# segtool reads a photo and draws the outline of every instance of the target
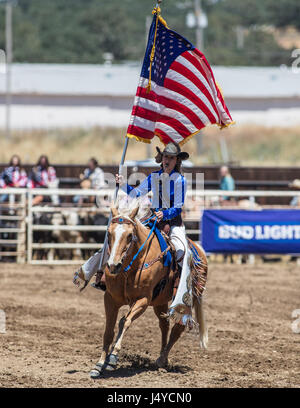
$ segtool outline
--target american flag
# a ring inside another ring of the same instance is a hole
[[[156,134],[165,145],[172,141],[182,144],[190,137],[198,133],[201,129],[210,124],[217,124],[224,127],[232,123],[232,118],[226,106],[220,90],[215,81],[212,70],[204,55],[182,36],[168,28],[164,20],[158,17],[154,58],[151,71],[151,92],[147,90],[150,68],[150,57],[155,37],[157,15],[155,13],[150,30],[146,51],[141,74],[127,133],[127,137],[133,137],[141,141],[149,143]]]

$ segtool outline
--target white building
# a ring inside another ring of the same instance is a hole
[[[141,69],[140,64],[122,65],[76,65],[36,64],[12,64],[12,127],[19,128],[53,127],[62,126],[127,126]],[[226,103],[236,121],[242,123],[249,122],[270,125],[293,125],[300,124],[300,68],[298,73],[286,67],[279,68],[237,67],[219,67],[212,67],[215,77],[223,92]],[[5,127],[5,102],[6,86],[5,75],[3,72],[0,76],[0,126]]]

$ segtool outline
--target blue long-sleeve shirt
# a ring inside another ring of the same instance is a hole
[[[153,192],[152,207],[155,211],[163,210],[163,221],[170,220],[181,214],[186,192],[186,188],[187,184],[184,176],[174,170],[168,175],[161,170],[153,172],[138,186],[134,188],[125,183],[121,188],[124,191],[133,198],[136,198],[145,195],[151,191]]]

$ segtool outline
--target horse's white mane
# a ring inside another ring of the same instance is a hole
[[[138,213],[136,217],[139,221],[140,220],[146,217],[151,216],[151,209],[150,211],[151,204],[150,200],[146,197],[136,198],[132,198],[128,196],[123,196],[125,197],[119,197],[116,204],[116,208],[117,208],[120,215],[127,217],[129,217],[131,213],[135,208],[139,207],[139,209]]]

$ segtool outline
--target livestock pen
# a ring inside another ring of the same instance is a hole
[[[18,263],[41,264],[79,264],[93,252],[102,247],[110,210],[110,203],[114,194],[114,190],[50,189],[5,189],[0,191],[0,195],[6,193],[10,198],[8,202],[0,205],[0,243],[1,249],[0,254],[2,261],[9,257],[14,258]],[[262,197],[276,199],[287,199],[295,196],[300,197],[300,191],[277,191],[241,190],[226,192],[226,196],[239,200],[229,202],[225,207],[220,205],[219,199],[224,196],[224,192],[219,190],[191,190],[187,190],[187,197],[183,217],[188,236],[194,240],[202,242],[202,216],[206,209],[241,210],[254,210],[284,208],[290,208],[281,204],[277,205],[261,206],[255,202]],[[46,203],[42,205],[32,205],[33,199],[37,195],[64,198],[60,204]],[[70,198],[75,196],[97,197],[95,203],[81,206],[74,204]],[[219,252],[223,253],[221,248]]]

